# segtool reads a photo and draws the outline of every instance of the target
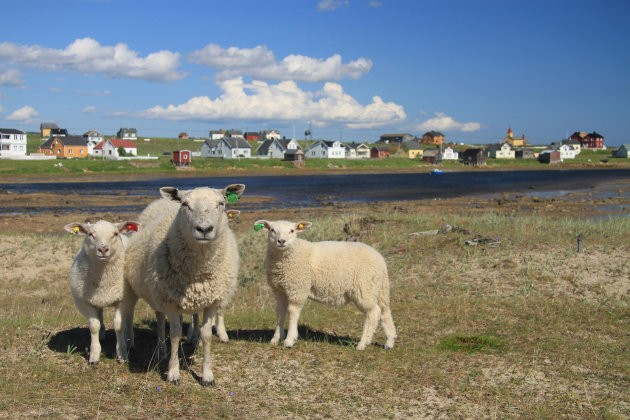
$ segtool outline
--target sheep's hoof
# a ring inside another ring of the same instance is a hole
[[[89,363],[88,361],[89,365],[96,366],[99,364],[99,361],[89,361]]]
[[[180,381],[178,378],[177,380],[173,380],[172,382],[175,386],[179,386],[180,385]]]
[[[214,379],[210,380],[212,381],[202,380],[202,386],[206,387],[207,386],[215,386],[216,384],[215,380]]]

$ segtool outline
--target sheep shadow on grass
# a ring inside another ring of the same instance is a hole
[[[298,325],[298,332],[299,338],[297,344],[301,341],[310,342],[334,344],[344,347],[355,347],[357,343],[356,339],[346,336],[342,336],[312,329],[304,325]],[[269,343],[274,335],[274,330],[270,329],[240,329],[236,330],[229,330],[228,333],[229,340]]]
[[[130,372],[146,372],[150,370],[156,370],[165,377],[168,367],[168,356],[158,360],[157,343],[157,322],[153,321],[144,321],[139,325],[134,325],[135,347],[129,350],[129,357],[128,364]],[[70,355],[79,354],[87,361],[89,357],[90,335],[88,327],[77,327],[59,332],[50,337],[47,344],[48,348],[57,353]],[[101,359],[116,359],[116,338],[114,330],[109,327],[106,331],[105,340],[101,340]],[[201,378],[188,367],[193,364],[191,359],[195,351],[195,346],[189,345],[181,341],[179,356],[182,369],[188,371],[196,380]],[[168,337],[168,322],[167,324],[167,349],[170,350],[170,343]],[[185,332],[189,326],[185,322],[183,326]]]

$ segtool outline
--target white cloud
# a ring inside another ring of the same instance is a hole
[[[29,106],[25,106],[8,115],[5,119],[11,121],[18,121],[26,123],[31,122],[40,114],[33,107]]]
[[[432,130],[447,131],[456,131],[469,132],[481,130],[481,124],[477,122],[470,122],[464,123],[455,121],[454,119],[441,112],[435,112],[436,117],[435,117],[414,126],[416,131],[428,131]]]
[[[164,50],[152,53],[143,58],[138,56],[137,52],[130,50],[126,44],[120,42],[114,46],[103,46],[91,38],[77,39],[64,49],[53,49],[35,45],[28,46],[5,42],[0,43],[0,57],[14,64],[27,66],[42,71],[54,71],[85,74],[102,74],[107,78],[124,78],[139,79],[163,82],[168,82],[182,79],[188,75],[177,71],[180,54]]]
[[[369,1],[367,5],[369,6],[367,7],[372,7],[377,8],[381,7],[383,3],[379,1],[377,1],[371,0],[373,1]]]
[[[214,100],[206,96],[195,97],[180,105],[156,106],[141,112],[137,116],[150,119],[211,121],[221,119],[241,119],[275,121],[311,121],[317,125],[332,123],[344,124],[349,128],[370,128],[403,121],[406,117],[403,107],[392,102],[384,103],[380,97],[374,96],[371,103],[365,106],[360,104],[352,97],[344,92],[341,85],[330,82],[325,84],[322,90],[314,92],[302,91],[294,81],[283,81],[277,84],[268,84],[259,80],[246,84],[241,78],[217,82],[222,94]]]
[[[95,113],[97,110],[98,109],[94,106],[87,106],[83,108],[81,112],[84,113]]]
[[[318,3],[318,10],[321,11],[333,11],[340,7],[349,5],[349,0],[320,0]]]
[[[321,82],[339,80],[346,78],[357,79],[368,73],[373,65],[372,60],[361,57],[344,65],[340,55],[336,54],[326,59],[313,58],[301,55],[289,55],[279,62],[275,58],[273,52],[268,50],[266,46],[260,46],[250,49],[242,49],[235,47],[223,48],[215,44],[209,44],[201,50],[195,51],[189,55],[189,60],[195,63],[210,66],[220,71],[217,75],[217,80],[228,80],[247,75],[254,79],[263,80],[292,80],[300,82]]]
[[[23,87],[24,82],[21,80],[22,74],[19,70],[15,69],[10,69],[5,72],[0,74],[0,86],[17,87]]]

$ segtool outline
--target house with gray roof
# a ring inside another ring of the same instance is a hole
[[[117,133],[117,138],[125,140],[131,140],[133,141],[137,139],[137,129],[135,128],[120,128],[118,132]]]
[[[617,150],[613,151],[612,157],[617,158],[630,158],[630,143],[626,143],[628,144],[621,144]]]
[[[206,140],[202,145],[200,149],[200,157],[231,158],[251,158],[251,145],[244,138],[236,137],[224,137],[218,140]]]
[[[276,138],[266,140],[260,145],[256,151],[256,155],[260,157],[276,158],[285,159],[287,151],[292,151],[294,152],[302,149],[301,147],[295,139],[274,139]]]
[[[325,158],[344,159],[346,156],[346,150],[342,143],[338,141],[329,141],[321,140],[316,142],[310,146],[306,149],[305,154],[307,158]]]
[[[25,156],[27,148],[27,137],[25,132],[15,129],[0,128],[0,157],[6,157]]]

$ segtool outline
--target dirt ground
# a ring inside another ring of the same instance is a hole
[[[243,211],[239,221],[252,222],[259,218],[284,219],[291,220],[296,217],[303,218],[313,214],[332,213],[353,213],[368,214],[374,211],[388,211],[431,215],[448,214],[460,215],[493,212],[499,214],[534,214],[555,217],[600,217],[628,215],[630,211],[630,180],[622,180],[611,184],[603,184],[584,190],[559,196],[533,190],[527,194],[495,194],[490,196],[462,197],[404,201],[361,203],[346,203],[322,202],[321,206],[302,209],[298,208],[274,208],[267,210]],[[77,211],[72,209],[87,207],[111,207],[126,206],[131,203],[142,208],[153,200],[155,196],[118,196],[38,193],[30,194],[14,194],[7,191],[0,191],[0,231],[7,233],[22,233],[53,234],[62,233],[64,224],[77,221],[96,221],[102,219],[112,221],[135,220],[140,212]],[[238,209],[240,205],[249,205],[262,202],[267,198],[244,195],[232,208]],[[19,208],[19,213],[13,210]]]

